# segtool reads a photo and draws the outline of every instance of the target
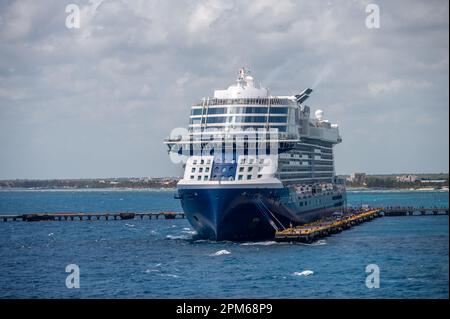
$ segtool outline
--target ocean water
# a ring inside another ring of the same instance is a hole
[[[276,243],[272,241],[243,243],[200,241],[193,240],[193,232],[187,220],[143,220],[34,222],[0,222],[0,298],[409,298],[449,298],[449,255],[448,216],[412,216],[408,217],[383,217],[312,244]],[[178,200],[173,199],[174,191],[87,191],[0,191],[0,214],[73,211],[87,212],[102,211],[181,211]],[[390,191],[348,191],[349,205],[393,206],[397,205],[420,206],[448,206],[448,192]],[[77,264],[80,270],[80,289],[66,288],[66,267],[70,264]],[[376,264],[380,273],[380,288],[367,289],[365,268],[370,264]]]

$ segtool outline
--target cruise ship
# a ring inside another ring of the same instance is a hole
[[[241,68],[236,83],[223,90],[215,90],[213,97],[205,97],[191,107],[189,127],[184,133],[164,139],[170,154],[183,158],[184,176],[177,184],[177,195],[188,220],[197,233],[198,238],[217,240],[247,241],[273,239],[276,231],[314,221],[344,210],[346,203],[345,182],[335,176],[333,146],[342,141],[337,124],[332,124],[324,118],[323,110],[316,110],[312,118],[310,107],[304,104],[313,90],[308,88],[298,94],[283,96],[272,96],[268,89],[256,84],[251,72]]]

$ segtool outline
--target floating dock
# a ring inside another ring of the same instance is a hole
[[[0,215],[0,217],[4,222],[9,221],[26,221],[30,222],[35,221],[78,221],[89,220],[87,221],[96,220],[114,220],[145,219],[157,219],[161,218],[168,219],[185,218],[185,214],[182,212],[138,212],[140,213],[129,212],[83,213],[61,212],[57,213],[33,213],[18,215]]]
[[[319,221],[295,227],[282,230],[275,233],[275,241],[282,242],[297,242],[310,243],[324,237],[335,234],[359,224],[384,216],[422,216],[449,215],[449,208],[425,208],[403,207],[387,207],[385,208],[368,208],[364,209],[350,208],[341,216],[337,218]]]

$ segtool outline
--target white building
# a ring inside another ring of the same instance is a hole
[[[409,183],[416,182],[418,179],[418,177],[414,175],[404,175],[402,176],[397,176],[396,179],[399,182]]]

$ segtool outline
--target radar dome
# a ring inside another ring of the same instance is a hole
[[[320,110],[315,111],[315,116],[317,120],[321,121],[323,119],[323,115],[324,115],[323,111],[319,109]]]
[[[246,77],[245,75],[245,80],[248,86],[253,86],[254,84],[254,80],[252,76],[248,75]]]

